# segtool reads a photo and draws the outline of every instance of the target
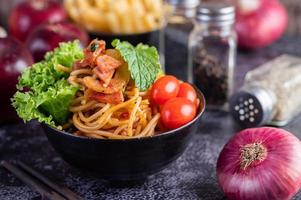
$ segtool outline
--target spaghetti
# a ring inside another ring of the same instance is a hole
[[[129,77],[124,73],[128,66],[117,51],[113,50],[105,50],[102,41],[93,40],[89,47],[85,49],[85,59],[75,63],[68,79],[69,83],[79,87],[79,91],[70,108],[72,115],[71,122],[77,130],[75,134],[94,138],[121,139],[137,138],[156,135],[155,134],[160,115],[156,110],[151,107],[147,92],[139,92],[139,89],[134,86]],[[63,70],[65,70],[62,66],[58,66]]]

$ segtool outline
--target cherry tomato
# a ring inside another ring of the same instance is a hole
[[[181,83],[180,86],[179,92],[177,96],[178,97],[182,97],[187,99],[194,103],[196,106],[197,104],[197,95],[195,89],[188,83]]]
[[[151,94],[152,102],[158,105],[162,105],[163,104],[170,99],[176,97],[179,91],[179,81],[176,77],[168,75],[160,78],[154,83],[152,87]]]
[[[161,113],[161,119],[163,123],[164,126],[169,129],[173,129],[178,128],[194,119],[194,118],[196,114],[196,108],[194,103],[187,99],[182,97],[177,97],[167,101],[163,106],[160,113]]]

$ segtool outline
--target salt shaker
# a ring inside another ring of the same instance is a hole
[[[195,23],[195,27],[189,38],[189,47],[188,80],[193,83],[202,90],[206,98],[207,108],[209,109],[228,110],[228,100],[233,91],[234,77],[234,71],[236,60],[236,51],[237,43],[236,34],[233,27],[235,20],[235,9],[233,5],[215,2],[213,3],[203,3],[198,8]]]
[[[277,126],[283,126],[290,122],[295,116],[301,112],[301,58],[288,55],[283,55],[247,73],[243,86],[240,91],[233,95],[230,102],[230,110],[233,117],[239,124],[245,127],[253,127],[263,125],[265,124]]]
[[[183,80],[187,79],[187,74],[185,75],[187,71],[187,67],[188,53],[187,49],[188,39],[189,35],[193,28],[193,20],[195,17],[196,9],[199,4],[200,0],[166,0],[167,4],[170,6],[171,10],[170,14],[167,17],[167,21],[165,29],[164,37],[165,43],[165,50],[169,52],[164,53],[166,58],[165,65],[165,69],[167,74],[171,74],[182,79]],[[174,65],[176,62],[176,66]]]

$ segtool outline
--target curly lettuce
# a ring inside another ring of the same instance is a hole
[[[74,62],[84,57],[83,52],[78,41],[73,41],[75,42],[61,43],[59,47],[45,55],[45,60],[37,63],[33,65],[24,72],[19,79],[19,82],[17,86],[18,90],[12,99],[12,104],[15,108],[19,116],[25,121],[29,121],[36,118],[39,121],[53,126],[64,123],[68,118],[70,104],[75,97],[78,88],[68,83],[67,79],[70,73],[62,71],[57,68],[58,64],[68,68],[71,68]]]

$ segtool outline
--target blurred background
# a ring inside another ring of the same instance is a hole
[[[289,25],[287,31],[290,35],[291,34],[297,35],[301,33],[301,4],[300,0],[281,0],[281,1],[285,6],[288,12],[289,18]]]
[[[288,12],[289,18],[289,25],[287,31],[288,34],[297,35],[301,34],[301,4],[300,0],[280,0],[284,5],[286,8]],[[0,3],[0,13],[1,17],[0,18],[2,27],[7,25],[7,21],[6,17],[15,4],[27,0],[1,0]],[[214,1],[219,2],[223,0],[203,0],[203,2]],[[62,0],[58,0],[56,1],[60,1]]]
[[[293,35],[300,35],[301,33],[301,1],[299,0],[280,0],[286,8],[287,11],[289,16],[289,24],[287,29],[287,33]],[[213,1],[219,2],[219,0],[205,0],[202,2],[206,2]]]
[[[91,39],[98,38],[105,40],[108,47],[113,39],[118,38],[134,44],[143,43],[155,46],[159,51],[162,65],[166,73],[195,84],[204,92],[208,102],[210,95],[215,102],[211,104],[221,104],[220,108],[224,111],[233,92],[240,84],[234,84],[236,77],[240,77],[241,83],[249,68],[236,74],[236,67],[241,68],[246,62],[241,62],[242,58],[258,54],[267,58],[259,62],[256,55],[252,63],[252,68],[269,59],[276,58],[276,54],[269,50],[269,46],[286,39],[292,41],[289,45],[279,46],[293,49],[293,54],[300,55],[294,45],[301,35],[301,5],[300,0],[201,0],[201,5],[199,0],[60,0],[0,0],[0,29],[0,42],[0,104],[6,109],[14,110],[10,105],[10,99],[15,91],[18,77],[22,71],[33,63],[43,60],[45,53],[54,49],[59,43],[79,39],[83,47],[87,45]],[[223,89],[221,96],[214,95]],[[208,84],[208,92],[203,88]],[[216,91],[211,88],[214,83]],[[281,53],[289,53],[292,51],[285,51]],[[226,2],[231,4],[220,5]],[[24,63],[20,68],[19,63]]]

